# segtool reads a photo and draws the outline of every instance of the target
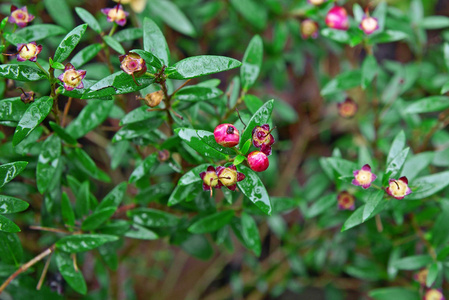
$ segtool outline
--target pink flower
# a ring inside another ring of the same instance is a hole
[[[218,178],[215,168],[213,166],[209,166],[205,172],[201,172],[199,175],[203,181],[203,190],[210,190],[212,196],[212,188],[221,188],[222,185]]]
[[[311,38],[315,39],[318,37],[319,33],[319,27],[318,23],[310,19],[305,19],[305,20],[301,22],[300,32],[303,39],[307,39],[311,37]]]
[[[352,184],[357,186],[361,186],[362,188],[366,189],[370,187],[372,182],[377,178],[377,176],[371,172],[371,168],[370,165],[366,164],[359,170],[354,170],[353,172],[355,179],[352,180]]]
[[[214,133],[214,137],[217,143],[224,147],[233,147],[237,145],[239,143],[240,137],[238,129],[233,125],[231,124],[220,124],[215,128]]]
[[[423,300],[445,300],[445,298],[441,290],[439,289],[428,289],[424,295]]]
[[[218,166],[216,169],[216,173],[218,177],[218,178],[222,185],[227,187],[230,191],[235,191],[236,187],[236,183],[245,179],[245,175],[241,172],[237,172],[236,167],[232,165],[228,167]]]
[[[21,8],[20,9],[13,5],[11,7],[11,14],[8,19],[8,22],[17,24],[18,26],[22,28],[24,27],[35,18],[34,16],[28,13],[27,8],[26,6],[25,6]]]
[[[359,26],[359,28],[363,30],[365,34],[369,35],[370,34],[371,34],[379,28],[378,24],[378,20],[376,18],[365,15],[364,15]]]
[[[124,11],[122,6],[123,5],[119,4],[112,8],[109,8],[101,9],[101,12],[105,14],[107,17],[107,21],[110,22],[114,22],[123,27],[126,23],[126,18],[129,14],[130,13]]]
[[[338,204],[338,208],[341,210],[354,210],[355,208],[355,199],[353,195],[346,191],[343,191],[339,193],[337,197]]]
[[[131,52],[126,55],[123,55],[119,56],[120,64],[121,62],[120,68],[126,73],[130,75],[132,75],[139,76],[144,74],[147,70],[146,62],[136,53]]]
[[[271,151],[271,146],[275,141],[274,137],[272,136],[270,128],[268,124],[264,124],[261,126],[257,126],[253,129],[252,133],[252,137],[253,145],[258,148],[260,148],[260,151],[267,155],[267,156],[271,155],[272,149]]]
[[[17,60],[20,61],[24,61],[28,60],[34,62],[37,60],[37,55],[41,52],[42,48],[42,45],[37,45],[35,41],[27,44],[18,44],[17,51],[18,49],[17,56]]]
[[[356,113],[358,109],[357,103],[351,99],[352,98],[347,97],[344,102],[337,103],[338,112],[341,117],[346,118],[352,118]]]
[[[85,86],[84,85],[81,79],[84,79],[86,72],[85,70],[75,70],[74,66],[70,63],[68,63],[65,67],[64,72],[57,78],[64,84],[64,88],[69,91],[72,91],[74,88],[81,89]]]
[[[269,164],[269,162],[268,158],[266,154],[260,151],[254,151],[249,154],[247,158],[248,162],[248,164],[253,171],[260,172],[264,171],[268,168]]]
[[[337,6],[335,6],[329,10],[326,16],[325,21],[326,25],[331,28],[341,30],[347,30],[349,27],[349,21],[346,9],[343,7]]]
[[[386,189],[387,194],[399,200],[404,198],[405,196],[410,194],[412,192],[410,188],[408,186],[408,179],[404,176],[397,180],[393,179],[389,179],[389,185]]]

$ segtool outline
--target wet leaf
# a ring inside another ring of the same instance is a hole
[[[200,56],[195,56],[184,59],[178,62],[172,66],[167,68],[165,72],[168,78],[175,79],[188,79],[230,70],[241,66],[241,63],[237,60],[227,57],[223,56],[205,55]]]
[[[74,55],[71,61],[71,64],[77,69],[81,67],[96,57],[96,55],[100,52],[102,48],[101,44],[96,43],[94,44],[89,45],[78,52]]]
[[[143,38],[144,50],[152,53],[162,61],[164,65],[168,66],[170,63],[170,54],[168,46],[164,36],[159,28],[154,21],[149,18],[145,17],[143,23]]]
[[[243,173],[245,175],[245,179],[237,183],[237,185],[243,194],[248,198],[263,212],[268,215],[271,215],[272,208],[269,196],[265,187],[258,175],[248,167],[241,165],[237,166],[238,171]]]
[[[37,68],[25,65],[8,64],[0,65],[0,77],[3,77],[9,79],[28,82],[29,81],[36,81],[47,78],[47,75],[41,70]]]
[[[60,252],[56,252],[56,263],[59,271],[63,277],[66,282],[77,292],[81,294],[86,295],[87,291],[87,286],[82,273],[80,269],[75,270],[74,261],[68,253]]]
[[[54,59],[54,61],[58,62],[62,62],[67,58],[68,58],[71,53],[78,44],[80,41],[86,30],[87,26],[87,24],[83,24],[78,26],[68,33],[63,39],[59,45],[55,52]]]
[[[94,16],[89,12],[83,8],[79,7],[75,7],[75,10],[79,17],[86,23],[96,32],[100,34],[101,32],[101,28],[98,22]]]
[[[250,120],[247,124],[247,126],[241,135],[240,141],[239,144],[239,148],[242,149],[243,145],[250,139],[252,135],[252,131],[256,126],[260,126],[264,124],[268,123],[268,121],[271,117],[271,115],[273,108],[273,104],[274,100],[270,100],[267,102],[260,108],[254,113]]]
[[[242,61],[242,65],[240,70],[240,74],[242,86],[243,90],[247,91],[251,86],[253,86],[256,80],[259,75],[262,64],[263,56],[263,43],[262,39],[259,35],[255,35],[251,40],[246,50]]]
[[[23,211],[27,209],[29,205],[26,201],[10,196],[2,195],[1,195],[0,196],[0,213],[2,214],[6,214],[15,213]]]
[[[54,179],[56,174],[58,164],[60,159],[61,153],[61,141],[59,137],[55,135],[52,135],[46,139],[42,146],[39,156],[36,171],[36,181],[38,189],[41,194],[45,193]]]
[[[156,153],[153,153],[145,158],[140,165],[136,167],[130,176],[129,181],[129,183],[132,183],[138,180],[146,175],[151,175],[152,170],[153,170],[157,163],[158,162]]]
[[[228,224],[232,219],[234,215],[234,210],[228,210],[226,211],[218,212],[199,219],[188,228],[188,231],[192,233],[199,234],[207,233],[216,231],[221,228]]]
[[[122,45],[112,37],[107,35],[104,35],[103,38],[104,41],[107,45],[120,54],[124,55],[125,53],[125,51]]]
[[[151,2],[151,7],[155,14],[161,18],[168,25],[177,31],[184,34],[192,37],[196,35],[196,31],[192,24],[189,20],[176,4],[170,1],[164,0],[159,0]]]
[[[0,120],[5,121],[13,121],[17,122],[21,119],[27,108],[27,104],[26,106],[21,100],[20,97],[13,97],[15,98],[10,98],[1,100],[0,103]]]
[[[24,170],[28,163],[29,162],[21,161],[16,161],[16,162],[4,164],[0,166],[0,188],[13,179],[18,175]]]
[[[70,201],[68,195],[64,192],[62,193],[61,202],[61,208],[62,218],[64,222],[69,228],[69,229],[73,229],[73,228],[75,224],[75,215]]]
[[[128,210],[128,215],[134,222],[147,227],[156,227],[154,228],[163,227],[172,227],[177,225],[179,221],[177,217],[173,215],[163,211],[147,208],[139,208],[129,211]]]
[[[6,217],[2,215],[0,215],[0,231],[8,232],[12,233],[19,232],[21,231],[19,227],[12,221]]]
[[[76,235],[66,236],[62,238],[56,242],[56,248],[62,251],[70,253],[75,253],[82,252],[94,249],[106,243],[118,240],[118,237],[113,235],[97,234],[78,234]]]

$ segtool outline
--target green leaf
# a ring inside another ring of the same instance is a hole
[[[82,252],[94,249],[106,243],[111,242],[118,240],[118,237],[113,235],[97,234],[78,234],[76,235],[66,236],[56,242],[56,248],[62,251],[70,253],[75,253]]]
[[[418,178],[413,181],[411,185],[412,193],[403,199],[410,200],[418,200],[423,199],[432,195],[438,192],[444,188],[449,185],[449,171],[445,171],[447,172],[442,172]]]
[[[160,125],[163,121],[163,118],[155,118],[146,119],[142,121],[128,124],[121,128],[114,136],[112,140],[113,143],[124,140],[128,139],[132,139],[140,137],[148,137],[149,132],[156,130]]]
[[[104,41],[107,45],[120,54],[124,55],[125,53],[125,51],[122,45],[111,36],[105,35],[104,34],[103,39]]]
[[[373,290],[369,292],[369,296],[377,300],[405,299],[410,300],[419,300],[421,299],[418,292],[417,291],[404,288],[391,287],[389,288],[382,288]]]
[[[80,218],[88,214],[90,209],[90,196],[89,181],[84,181],[80,186],[78,190],[77,191],[73,191],[76,196],[75,209],[76,212],[78,217]]]
[[[384,190],[374,190],[376,191],[371,191],[366,200],[366,205],[365,203],[362,215],[362,222],[364,222],[373,216],[373,212],[381,205],[383,205],[382,202],[384,194]]]
[[[336,157],[330,157],[326,159],[327,161],[338,174],[342,177],[349,177],[353,176],[353,171],[361,168],[361,165],[359,168],[356,163],[340,158]]]
[[[190,235],[181,243],[180,247],[185,251],[191,255],[197,258],[204,260],[206,260],[210,259],[213,255],[213,250],[210,244],[206,238],[202,235]]]
[[[362,73],[362,79],[361,84],[362,82],[362,88],[365,89],[369,86],[371,86],[374,78],[377,75],[378,71],[378,65],[376,59],[373,55],[368,55],[363,62],[362,66],[362,70],[361,75]]]
[[[71,10],[66,1],[54,0],[44,0],[44,4],[47,11],[50,15],[55,23],[69,30],[75,26],[75,22]]]
[[[156,153],[153,153],[145,158],[134,170],[130,176],[129,181],[129,183],[132,183],[140,179],[146,175],[151,175],[151,174],[155,167],[157,162],[158,162]]]
[[[25,65],[8,64],[0,65],[0,77],[3,77],[9,79],[28,82],[29,81],[36,81],[47,78],[47,75],[41,70],[37,68]]]
[[[66,192],[62,192],[61,203],[61,208],[62,218],[64,222],[65,225],[69,227],[69,229],[73,229],[73,228],[75,224],[75,215],[70,201],[68,196]]]
[[[406,174],[408,180],[411,181],[423,170],[427,168],[431,163],[435,155],[434,154],[436,153],[428,151],[430,152],[425,152],[419,153],[407,159],[404,165],[402,170],[402,174]]]
[[[249,249],[253,251],[256,256],[260,256],[262,247],[258,228],[256,223],[252,217],[248,214],[244,212],[243,212],[241,216],[242,235],[244,240],[246,241],[246,245]]]
[[[65,66],[61,63],[57,62],[52,62],[51,65],[51,67],[55,69],[64,70]]]
[[[21,100],[20,97],[13,97],[15,98],[11,98],[0,100],[0,120],[5,121],[13,121],[17,122],[21,119],[27,108],[27,104],[26,106]]]
[[[177,217],[173,215],[163,211],[147,208],[141,208],[128,211],[128,215],[134,222],[147,227],[153,227],[157,228],[162,227],[173,227],[177,225],[179,221]]]
[[[204,156],[210,158],[219,160],[223,159],[227,159],[228,155],[223,153],[225,148],[216,143],[214,138],[213,133],[202,130],[197,130],[186,128],[180,128],[175,130],[179,137],[187,143],[191,147],[199,153]]]
[[[241,155],[239,155],[235,157],[233,163],[236,166],[240,164],[245,160],[245,156]]]
[[[181,101],[194,102],[214,99],[222,95],[223,93],[220,89],[216,88],[197,86],[190,86],[180,89],[175,95],[176,99]]]
[[[0,195],[0,213],[2,214],[6,214],[15,213],[23,211],[27,209],[29,205],[27,202],[17,198],[9,196],[4,195]]]
[[[232,219],[234,215],[234,210],[228,210],[226,211],[218,212],[199,219],[188,228],[188,231],[192,233],[199,234],[214,232],[228,224]]]
[[[16,128],[13,138],[13,145],[15,146],[28,136],[31,132],[34,129],[45,119],[50,112],[52,108],[53,104],[53,100],[50,96],[45,96],[35,100],[31,105],[29,105],[26,111],[19,122]]]
[[[151,53],[147,51],[138,49],[134,49],[129,52],[132,52],[137,53],[141,58],[145,60],[148,70],[148,72],[152,73],[156,73],[160,71],[162,67],[163,64],[161,60],[157,57]]]
[[[241,151],[241,152],[244,156],[248,151],[250,148],[252,144],[251,139],[248,139],[243,145],[243,146],[240,151]]]
[[[42,40],[48,37],[56,36],[66,34],[67,30],[63,27],[51,24],[40,24],[28,26],[17,31],[13,34],[11,34],[8,40],[12,43],[16,45],[19,43],[27,43],[31,41],[37,41]]]
[[[178,184],[179,185],[185,186],[190,185],[193,183],[201,181],[199,174],[200,173],[206,170],[209,165],[210,164],[202,164],[190,170],[190,171],[186,173],[179,179]]]
[[[12,233],[0,232],[0,253],[1,261],[4,263],[18,265],[22,262],[23,254],[23,250],[22,245],[17,235],[17,234]]]
[[[238,165],[237,169],[245,175],[245,179],[237,183],[239,188],[246,197],[250,199],[261,211],[268,215],[271,215],[272,208],[269,196],[264,185],[257,174],[249,168],[242,165]]]
[[[22,231],[20,229],[16,224],[6,217],[2,215],[0,215],[0,231],[8,232],[13,233]]]
[[[394,158],[405,148],[406,138],[405,133],[402,129],[395,137],[391,145],[387,158],[387,165],[391,163]]]
[[[431,261],[433,261],[431,256],[427,255],[413,255],[415,256],[410,256],[398,259],[393,264],[394,267],[401,270],[417,270],[422,268],[433,262]]]
[[[448,69],[449,71],[449,43],[445,42],[447,43],[444,43],[443,49],[444,55],[444,59],[447,71]],[[445,86],[449,84],[447,83],[446,83]]]
[[[52,121],[50,121],[49,124],[52,129],[62,140],[68,144],[72,145],[76,145],[77,143],[77,141],[70,135],[65,131],[65,129],[60,126]]]
[[[273,108],[273,104],[274,100],[269,100],[260,108],[254,113],[247,125],[240,138],[239,147],[239,149],[242,149],[245,143],[250,139],[252,135],[252,131],[256,126],[260,126],[269,122],[267,121],[270,119]]]
[[[390,173],[389,177],[393,178],[400,174],[399,173],[399,172],[404,164],[410,149],[411,148],[407,147],[397,154],[388,165],[386,171],[386,173]]]
[[[234,8],[242,15],[244,19],[259,30],[263,30],[267,25],[267,20],[268,14],[265,6],[254,0],[231,0],[230,2]]]
[[[132,224],[132,225],[128,231],[123,235],[127,237],[131,238],[143,240],[154,240],[159,238],[159,236],[154,232],[138,224]]]
[[[431,243],[437,248],[441,246],[446,244],[449,240],[449,210],[448,208],[444,208],[442,212],[440,213],[436,219],[434,224],[431,229],[431,236],[432,238]]]
[[[244,55],[240,72],[241,81],[243,90],[247,91],[251,87],[253,86],[256,80],[259,75],[261,69],[263,57],[263,43],[262,39],[259,35],[255,35],[251,40],[246,50]]]
[[[101,28],[98,22],[94,16],[89,12],[83,8],[79,7],[75,7],[75,10],[79,17],[86,23],[96,32],[99,34],[101,33]]]
[[[126,182],[122,182],[109,192],[100,203],[97,208],[97,210],[101,210],[100,209],[112,207],[116,209],[120,204],[126,192],[127,187],[127,183]]]
[[[71,60],[71,64],[77,69],[81,67],[91,60],[96,57],[96,55],[100,52],[102,48],[101,44],[96,43],[87,46],[75,54]]]
[[[94,178],[106,182],[110,182],[111,180],[109,176],[104,172],[97,167],[94,161],[85,151],[80,148],[76,148],[74,149],[66,150],[67,155],[76,166],[77,168],[81,170],[85,173]]]
[[[428,273],[426,277],[426,285],[429,289],[431,287],[437,278],[439,273],[439,263],[437,262],[433,262],[428,269]]]
[[[73,260],[70,255],[70,254],[62,252],[56,252],[56,263],[59,271],[63,277],[66,282],[77,292],[81,294],[86,295],[87,291],[87,286],[82,273],[80,269],[75,269],[75,265]]]
[[[373,45],[374,44],[389,43],[401,40],[407,39],[408,35],[402,31],[386,30],[387,31],[380,32],[376,34],[374,34],[368,38],[368,43]]]
[[[81,228],[84,231],[89,231],[97,229],[98,227],[104,223],[115,213],[116,209],[116,207],[107,207],[99,209],[97,206],[97,209],[83,221]]]
[[[151,8],[154,13],[158,16],[168,25],[177,31],[186,35],[194,37],[196,33],[195,29],[192,24],[185,15],[179,8],[176,4],[170,1],[164,0],[157,0],[151,2]]]
[[[431,96],[418,100],[417,100],[407,106],[405,110],[405,113],[424,113],[440,111],[445,109],[449,107],[449,97],[445,96]]]
[[[100,100],[96,101],[90,101],[88,105],[84,107],[75,119],[67,126],[66,130],[69,135],[76,139],[80,138],[92,130],[96,128],[105,121],[108,117],[110,112],[114,105],[114,101],[103,101]]]
[[[324,86],[320,92],[322,96],[329,96],[333,94],[353,88],[361,85],[361,79],[362,77],[361,70],[352,70],[341,73],[331,80]]]
[[[143,38],[144,50],[152,53],[162,61],[164,65],[168,66],[170,63],[170,52],[166,41],[164,36],[159,28],[154,21],[149,18],[145,17],[143,23]]]
[[[191,193],[194,188],[194,185],[179,185],[175,187],[175,188],[172,192],[169,198],[168,202],[168,206],[172,206],[181,202],[185,200]],[[198,180],[201,181],[201,180],[202,179]],[[204,170],[206,169],[205,167]]]
[[[57,171],[57,167],[60,159],[61,153],[61,141],[59,137],[55,135],[52,135],[46,139],[42,145],[42,149],[39,155],[36,171],[36,181],[38,189],[41,194],[45,193],[54,179]]]
[[[360,206],[359,208],[354,211],[351,215],[345,222],[343,225],[341,230],[342,232],[352,228],[362,223],[371,218],[381,211],[385,207],[386,201],[381,201],[375,206],[376,204],[376,198],[373,198],[372,205],[376,207],[374,209],[368,217],[366,213],[372,210],[372,208],[367,209],[365,213],[365,205]]]
[[[223,56],[205,55],[200,56],[195,56],[184,59],[178,62],[172,66],[167,68],[165,72],[168,78],[175,79],[188,79],[230,70],[241,66],[241,63],[237,60],[227,57]]]
[[[0,166],[0,188],[13,179],[18,175],[24,170],[28,163],[29,162],[21,161],[16,161],[16,162],[4,164]]]
[[[336,207],[337,203],[337,195],[334,193],[321,197],[315,202],[312,205],[306,212],[306,216],[307,218],[311,218],[315,217],[332,207]]]
[[[115,34],[113,36],[116,41],[120,42],[131,41],[139,39],[143,37],[143,32],[142,28],[127,28],[121,30]]]
[[[348,44],[349,44],[350,40],[350,36],[348,32],[346,31],[329,28],[322,28],[320,34],[321,32],[321,35],[337,42]]]
[[[146,75],[134,79],[137,81],[138,85],[137,86],[131,75],[129,75],[122,71],[119,71],[104,78],[88,88],[83,94],[81,98],[84,99],[88,99],[105,97],[115,95],[125,94],[141,90],[154,82],[154,78]]]
[[[445,16],[437,15],[439,16],[434,15],[436,16],[428,16],[423,19],[420,23],[420,27],[424,29],[430,30],[441,29],[449,27],[449,17]]]

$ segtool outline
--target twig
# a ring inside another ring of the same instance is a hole
[[[71,105],[72,101],[72,97],[69,97],[68,101],[65,106],[62,119],[60,124],[63,128],[64,126],[66,117],[67,117],[69,109]]]
[[[72,233],[63,229],[53,228],[48,227],[34,226],[30,226],[29,228],[33,230],[38,230],[52,232],[68,234],[70,234]]]
[[[192,79],[188,79],[170,95],[169,94],[169,99],[171,99],[178,91],[189,83]]]
[[[52,252],[47,259],[39,281],[37,286],[36,289],[39,290],[41,289],[43,283],[49,267],[52,255]]]

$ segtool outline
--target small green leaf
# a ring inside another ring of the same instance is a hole
[[[398,174],[399,176],[399,172],[404,164],[409,152],[410,148],[408,147],[407,147],[397,154],[388,165],[386,171],[386,173],[390,173],[390,178],[395,178]]]
[[[28,82],[29,81],[36,81],[47,78],[47,75],[41,70],[37,68],[25,65],[8,64],[0,65],[0,77],[3,77],[9,79]]]
[[[75,7],[75,10],[79,17],[86,23],[96,32],[99,34],[101,33],[101,28],[98,22],[94,16],[89,12],[83,8],[79,7]]]
[[[251,139],[248,139],[243,145],[243,146],[240,151],[241,151],[241,152],[244,156],[248,151],[251,146],[252,142]]]
[[[45,193],[54,179],[57,171],[57,167],[60,159],[61,153],[61,141],[59,137],[55,135],[52,135],[46,139],[42,146],[41,154],[40,152],[39,156],[36,171],[36,181],[38,189],[41,194]]]
[[[163,121],[163,118],[149,118],[151,119],[146,119],[138,122],[134,122],[126,125],[119,130],[114,136],[112,140],[113,143],[125,140],[128,140],[140,137],[147,137],[148,139],[150,133],[158,128]]]
[[[75,139],[65,131],[65,129],[60,126],[52,121],[50,121],[49,124],[52,129],[62,140],[68,144],[72,145],[76,145],[77,143],[76,139]]]
[[[415,256],[410,256],[399,259],[394,262],[393,266],[401,270],[417,270],[422,268],[426,266],[431,263],[433,261],[431,256],[427,255],[413,255]]]
[[[363,62],[362,66],[362,70],[361,75],[362,73],[362,78],[361,82],[362,84],[362,88],[365,89],[369,86],[371,86],[374,78],[377,75],[378,71],[378,65],[376,59],[373,55],[368,55]]]
[[[23,103],[23,101],[21,101],[20,97],[13,97],[15,98],[10,98],[1,100],[0,103],[0,120],[5,121],[13,121],[17,122],[20,121],[28,106]]]
[[[125,236],[129,238],[131,238],[143,240],[154,240],[159,238],[159,236],[154,232],[138,224],[132,224],[130,228],[124,235]]]
[[[69,227],[69,229],[73,229],[73,228],[75,224],[75,216],[71,203],[67,194],[68,193],[63,192],[62,194],[61,201],[61,208],[62,218],[64,222],[65,225]]]
[[[200,173],[206,170],[209,165],[210,164],[202,164],[192,169],[188,172],[186,173],[179,179],[178,184],[184,186],[191,185],[192,183],[201,181],[199,174]]]
[[[321,93],[322,96],[329,96],[361,85],[361,79],[362,77],[361,70],[352,70],[341,73],[331,80],[322,88]]]
[[[180,247],[185,251],[191,255],[195,257],[203,260],[207,260],[211,258],[213,255],[213,249],[207,239],[202,235],[190,235],[181,243]]]
[[[219,212],[212,214],[200,219],[191,225],[188,229],[189,232],[197,234],[201,234],[205,233],[214,232],[228,224],[232,219],[234,215],[234,211],[232,210],[225,211]]]
[[[16,128],[13,138],[13,145],[15,146],[28,136],[31,132],[34,129],[45,119],[50,112],[52,108],[53,104],[53,100],[50,96],[45,96],[35,100],[27,109]]]
[[[63,27],[52,24],[40,24],[28,26],[17,31],[13,34],[10,35],[9,41],[17,46],[17,43],[27,43],[31,41],[39,41],[49,37],[61,35],[67,33],[67,30]]]
[[[107,45],[120,54],[124,55],[125,53],[125,51],[122,45],[111,36],[105,35],[104,34],[103,39],[104,41]]]
[[[441,111],[449,107],[449,97],[445,96],[431,96],[421,99],[417,100],[407,106],[405,110],[405,113],[425,113],[432,112]]]
[[[248,198],[263,212],[268,215],[271,215],[272,208],[269,196],[264,185],[258,175],[248,167],[242,165],[238,165],[237,169],[245,175],[245,179],[237,183],[238,186],[242,193]]]
[[[330,157],[326,159],[329,164],[331,165],[335,172],[336,172],[342,177],[349,177],[353,176],[353,171],[361,168],[363,166],[357,166],[357,164],[353,162],[341,158],[335,157]]]
[[[428,16],[423,19],[420,24],[420,25],[423,29],[430,30],[441,29],[449,27],[449,17],[445,16],[437,15],[439,16],[434,15],[436,16]]]
[[[243,90],[247,91],[251,86],[253,86],[256,80],[259,75],[262,64],[263,56],[263,43],[262,39],[259,35],[255,35],[251,40],[246,50],[242,61],[242,65],[240,70],[240,74],[242,86]]]
[[[322,29],[321,30],[321,35],[337,42],[348,44],[349,44],[350,40],[350,36],[348,32],[346,31],[329,28],[324,28]]]
[[[71,64],[77,69],[81,67],[93,59],[100,52],[102,48],[101,44],[96,43],[87,46],[75,54],[71,60]]]
[[[235,157],[233,163],[236,166],[240,164],[245,160],[245,156],[241,155],[239,155]]]
[[[56,24],[57,24],[69,30],[75,26],[75,22],[70,8],[66,1],[54,0],[43,0],[46,9]]]
[[[381,205],[383,198],[384,194],[385,194],[383,190],[377,190],[373,191],[370,191],[370,192],[366,200],[366,204],[364,206],[362,217],[362,222],[364,222],[370,218],[371,217],[372,217],[374,211]]]
[[[81,228],[84,231],[88,231],[97,229],[98,227],[104,223],[115,213],[116,209],[116,207],[110,207],[100,208],[100,210],[97,206],[97,209],[83,221]]]
[[[90,196],[89,181],[84,181],[80,186],[78,190],[77,191],[73,191],[76,196],[75,209],[76,212],[78,217],[80,218],[88,214],[90,209]]]
[[[400,31],[389,30],[385,30],[387,31],[380,32],[376,34],[374,34],[368,38],[368,43],[372,45],[377,44],[385,43],[389,43],[401,40],[408,39],[408,35],[404,32]]]
[[[244,19],[259,30],[263,30],[268,24],[267,20],[268,16],[267,7],[264,5],[260,5],[260,3],[254,0],[231,0],[230,2],[236,11],[242,15]]]
[[[12,265],[18,265],[22,262],[23,254],[23,250],[22,245],[17,235],[17,234],[12,233],[0,232],[0,255],[2,262]]]
[[[337,203],[337,195],[334,193],[321,197],[315,202],[312,205],[306,212],[306,216],[307,218],[311,218],[315,217],[332,207],[336,207]]]
[[[439,273],[439,267],[440,263],[436,262],[433,262],[428,269],[428,273],[426,277],[426,285],[429,289],[431,287],[437,278]]]
[[[51,67],[55,69],[64,70],[65,66],[61,63],[57,62],[52,62],[51,65]]]
[[[247,125],[241,136],[239,144],[239,149],[242,149],[244,144],[251,138],[253,129],[257,126],[259,126],[268,123],[269,118],[270,119],[273,108],[273,104],[274,100],[269,100],[260,108],[254,113]]]
[[[21,161],[16,161],[16,162],[4,164],[0,166],[0,188],[10,181],[18,175],[24,170],[28,163],[29,162]]]
[[[121,30],[115,34],[113,36],[115,40],[121,43],[127,41],[131,41],[139,39],[143,37],[143,32],[142,28],[127,28]]]
[[[386,201],[381,201],[376,205],[376,201],[372,201],[372,205],[373,203],[375,207],[374,209],[368,217],[365,211],[365,205],[363,205],[356,209],[351,215],[345,222],[343,225],[341,230],[342,232],[352,228],[362,223],[371,218],[380,212],[385,207]],[[368,212],[372,210],[372,208],[366,210],[367,213]],[[376,197],[372,199],[376,200]]]
[[[100,209],[112,207],[116,209],[120,204],[126,192],[127,187],[127,183],[126,182],[122,182],[109,192],[100,203],[97,208],[98,211]]]
[[[188,196],[191,195],[192,190],[194,190],[194,185],[177,185],[170,195],[168,202],[168,206],[172,206],[181,202],[187,199]],[[200,179],[196,181],[201,181],[201,179]]]
[[[388,155],[387,160],[387,164],[390,164],[395,157],[404,149],[406,142],[406,138],[405,133],[402,129],[395,137],[391,145]]]
[[[449,171],[445,171],[447,172],[442,172],[422,177],[415,179],[410,186],[412,190],[412,193],[404,198],[406,200],[420,200],[430,196],[438,192],[444,188],[449,185]]]
[[[4,195],[0,195],[0,213],[2,214],[6,214],[15,213],[23,211],[27,209],[29,205],[28,202],[22,200],[14,197]]]
[[[107,174],[97,167],[94,161],[85,151],[80,148],[73,149],[67,150],[66,149],[67,155],[76,166],[80,170],[81,170],[88,175],[96,179],[106,182],[110,182],[111,180]]]
[[[19,232],[21,231],[19,227],[12,221],[6,217],[2,215],[0,215],[0,231],[8,232],[12,233]]]
[[[206,157],[220,160],[221,159],[227,159],[226,150],[215,141],[213,133],[202,130],[197,130],[186,128],[180,128],[175,131],[181,139],[185,141],[188,145],[202,155]]]
[[[176,99],[181,101],[194,102],[214,99],[222,95],[223,93],[220,89],[216,88],[197,86],[190,86],[182,89],[178,91],[175,95]]]
[[[162,227],[172,227],[177,225],[179,221],[177,217],[173,215],[163,211],[153,209],[145,208],[133,209],[135,210],[128,211],[128,215],[134,222],[142,225],[148,227],[153,227],[157,228]]]
[[[143,38],[144,50],[152,53],[162,61],[164,65],[168,66],[170,63],[170,52],[166,41],[164,36],[159,28],[154,21],[149,18],[145,17],[143,23]]]
[[[172,66],[167,68],[165,72],[168,78],[175,79],[188,79],[230,70],[241,66],[241,63],[237,60],[227,57],[223,56],[205,55],[200,56],[195,56],[184,59],[178,62]]]
[[[79,234],[77,235],[66,236],[56,242],[56,248],[62,251],[70,253],[75,253],[82,252],[94,249],[106,243],[111,242],[118,240],[118,237],[113,235],[97,234]]]
[[[196,33],[195,29],[190,21],[174,2],[164,0],[151,1],[151,8],[154,13],[161,18],[164,22],[175,30],[183,34],[194,37]]]
[[[156,167],[156,163],[158,162],[156,153],[153,153],[145,158],[140,165],[136,167],[130,176],[129,181],[129,183],[133,183],[141,178],[146,175],[151,175],[152,170]]]
[[[369,292],[369,296],[373,298],[375,300],[386,300],[397,299],[418,300],[422,299],[417,291],[405,288],[391,287],[389,288],[382,288],[373,290]]]
[[[75,269],[75,265],[73,260],[68,253],[60,252],[56,252],[56,263],[59,271],[63,277],[66,282],[77,292],[81,294],[86,295],[87,291],[87,286],[82,273],[80,269]]]

